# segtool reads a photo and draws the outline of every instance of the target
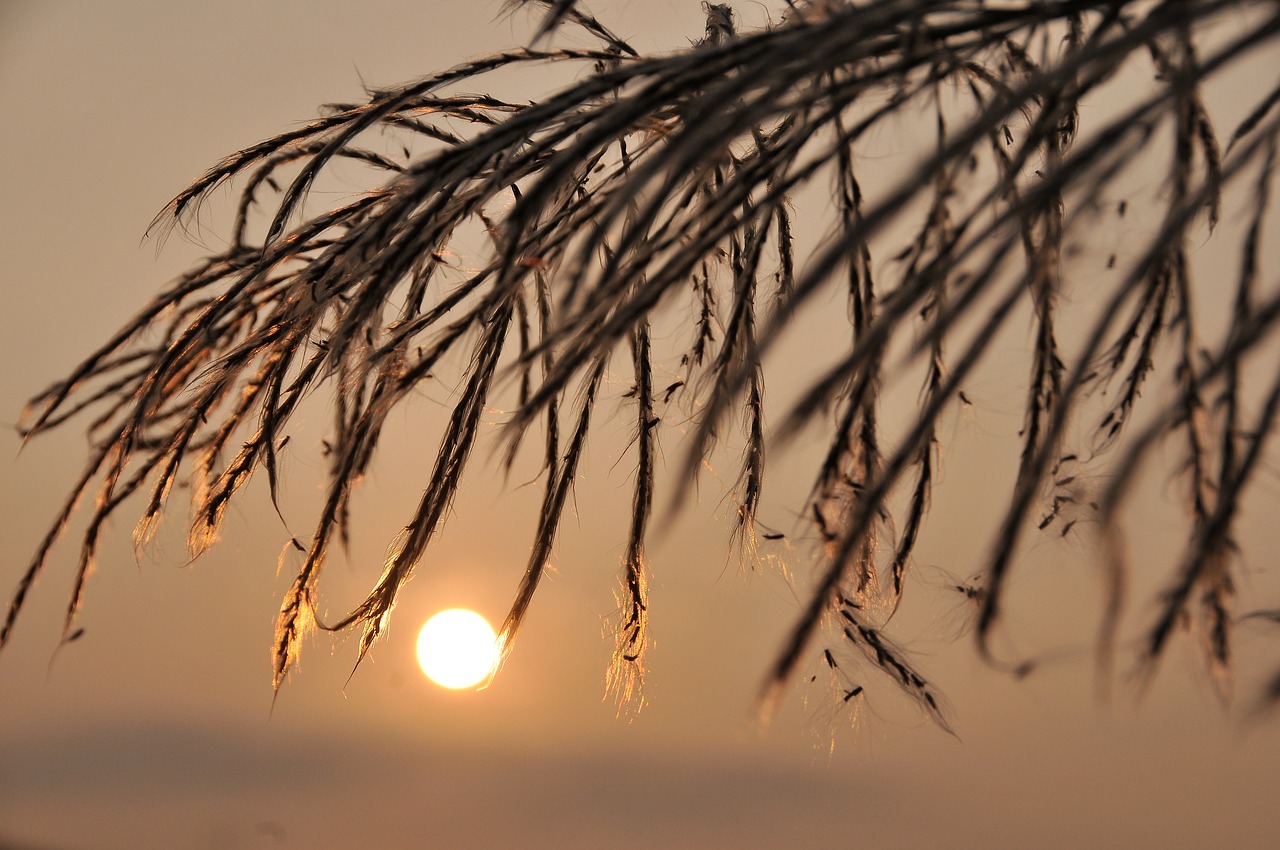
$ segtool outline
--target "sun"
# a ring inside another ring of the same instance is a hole
[[[417,656],[420,667],[431,680],[444,687],[452,689],[470,688],[489,678],[497,666],[500,655],[495,632],[482,615],[468,609],[449,609],[435,614],[422,627],[417,642]]]

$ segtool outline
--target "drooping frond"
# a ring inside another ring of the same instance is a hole
[[[0,633],[1,646],[81,497],[92,500],[64,635],[72,634],[103,524],[130,495],[145,494],[137,545],[152,538],[176,482],[192,482],[192,555],[213,543],[228,506],[256,472],[278,501],[280,451],[303,399],[319,394],[331,403],[326,494],[309,541],[293,540],[303,560],[277,618],[273,679],[279,689],[311,628],[359,629],[361,659],[385,630],[400,590],[421,563],[459,489],[498,384],[514,375],[520,397],[507,422],[511,461],[528,432],[542,431],[544,496],[528,565],[501,633],[508,653],[549,561],[607,372],[629,373],[633,388],[619,402],[634,424],[634,492],[608,686],[624,700],[639,695],[648,635],[647,530],[659,482],[655,458],[665,409],[682,399],[693,413],[674,490],[684,492],[735,421],[742,422],[742,461],[730,494],[739,544],[753,544],[772,420],[776,444],[817,428],[826,443],[803,515],[819,540],[816,580],[768,679],[783,683],[819,641],[854,651],[946,727],[937,692],[884,632],[907,587],[939,467],[939,418],[968,402],[963,390],[1004,330],[1031,327],[1017,475],[983,575],[975,635],[989,657],[1020,544],[1033,529],[1068,528],[1076,464],[1111,462],[1119,473],[1096,501],[1110,581],[1100,647],[1110,658],[1128,586],[1119,512],[1135,469],[1157,443],[1180,446],[1191,530],[1140,657],[1153,665],[1179,627],[1195,626],[1217,681],[1228,681],[1236,590],[1233,524],[1274,429],[1280,377],[1263,362],[1280,324],[1280,282],[1263,265],[1280,126],[1280,88],[1267,81],[1223,147],[1206,91],[1239,61],[1276,46],[1280,8],[1267,2],[984,2],[810,0],[781,4],[771,27],[742,28],[729,5],[704,4],[708,26],[699,41],[666,55],[641,55],[576,2],[514,2],[542,15],[531,47],[496,53],[325,111],[317,120],[228,156],[175,198],[152,225],[157,233],[184,224],[215,187],[237,180],[241,192],[228,247],[165,288],[130,324],[30,404],[22,430],[28,439],[84,415],[93,444],[86,469],[19,583]],[[333,623],[316,622],[316,590],[391,412],[447,368],[460,380],[431,474],[366,599]],[[1193,254],[1233,190],[1253,198],[1228,331],[1218,340],[1200,322],[1203,283],[1194,279]],[[765,366],[802,309],[836,292],[847,305],[847,333],[807,343],[824,354],[788,409],[769,411]],[[1067,255],[1127,213],[1110,188],[1135,175],[1162,188],[1126,251],[1081,273]],[[564,69],[564,87],[534,100],[480,93],[494,73],[538,65]],[[324,210],[311,194],[339,167],[368,175],[368,189]],[[888,134],[907,134],[914,167],[888,176],[865,154]],[[886,426],[884,392],[906,376],[922,384],[905,428]],[[556,33],[570,26],[596,40],[595,48],[553,47]],[[682,349],[657,352],[653,328],[674,326]],[[1070,443],[1073,427],[1093,416],[1089,453]],[[657,357],[679,359],[671,382],[658,379]],[[1083,102],[1112,103],[1085,119]]]

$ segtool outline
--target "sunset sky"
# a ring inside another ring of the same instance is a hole
[[[231,510],[222,541],[195,564],[186,565],[180,497],[155,548],[134,559],[128,506],[113,523],[80,620],[85,636],[55,653],[75,561],[75,536],[56,550],[0,660],[0,850],[514,847],[528,848],[1033,847],[1265,847],[1280,834],[1280,716],[1250,716],[1259,681],[1279,663],[1273,625],[1241,626],[1238,701],[1224,711],[1191,647],[1180,642],[1142,696],[1122,671],[1107,702],[1099,699],[1091,644],[1099,597],[1090,539],[1032,541],[1014,587],[1027,606],[1011,615],[1009,645],[1042,649],[1053,663],[1019,683],[979,661],[945,581],[974,572],[1005,499],[984,500],[980,475],[1006,483],[1017,465],[1018,376],[991,369],[973,390],[975,408],[951,421],[929,534],[917,559],[939,595],[905,613],[900,635],[951,703],[954,738],[886,695],[850,724],[834,695],[798,685],[766,724],[756,701],[765,670],[802,605],[812,573],[803,540],[765,551],[794,573],[790,581],[766,562],[743,570],[726,552],[730,525],[713,475],[653,537],[653,649],[645,710],[629,720],[601,695],[612,645],[605,635],[625,540],[628,422],[604,421],[554,558],[514,654],[489,690],[449,692],[426,680],[413,658],[418,629],[433,612],[461,605],[500,622],[525,564],[540,492],[492,471],[498,440],[482,441],[453,516],[399,603],[389,632],[349,682],[357,641],[315,636],[272,709],[270,646],[275,615],[291,577],[274,569],[287,535],[260,487]],[[74,425],[23,447],[12,429],[26,400],[66,373],[151,296],[227,233],[225,191],[189,239],[143,240],[146,225],[175,193],[222,156],[314,116],[320,103],[360,99],[362,83],[391,85],[528,38],[528,19],[502,17],[494,0],[216,0],[204,3],[74,0],[0,0],[0,251],[5,302],[0,318],[0,589],[3,605],[82,465],[86,442]],[[379,575],[382,553],[429,471],[435,445],[420,438],[446,415],[444,389],[392,420],[383,463],[364,485],[351,561],[334,560],[321,596],[331,612],[350,610]],[[1274,553],[1280,550],[1280,472],[1263,472],[1241,538],[1249,599],[1280,608]],[[641,48],[679,47],[703,32],[696,0],[593,2],[590,7]],[[1157,476],[1130,514],[1133,550],[1160,559],[1184,528],[1169,481]],[[772,459],[767,520],[790,531],[809,479],[803,447]],[[322,482],[318,447],[294,446],[285,486],[302,503]],[[663,468],[674,473],[682,459],[677,431],[663,432]],[[1139,581],[1129,626],[1140,626],[1152,591]],[[996,359],[1021,364],[1030,341],[1011,339]],[[1272,86],[1277,56],[1253,67]],[[806,352],[784,353],[782,369],[802,367]],[[537,94],[553,77],[520,81]]]

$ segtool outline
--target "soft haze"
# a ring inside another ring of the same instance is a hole
[[[1032,607],[1012,623],[1061,647],[1060,663],[1019,684],[982,666],[966,640],[947,646],[959,622],[941,606],[915,614],[922,666],[950,697],[959,741],[887,703],[829,749],[832,728],[848,723],[827,695],[796,691],[766,728],[755,710],[756,689],[803,596],[767,568],[743,572],[724,555],[728,531],[713,478],[651,549],[654,650],[645,711],[628,723],[601,696],[610,647],[601,636],[616,582],[629,471],[605,441],[586,467],[575,521],[564,524],[552,578],[540,592],[516,652],[489,691],[449,693],[425,681],[413,658],[418,627],[438,609],[465,605],[499,619],[525,561],[538,491],[478,474],[400,605],[388,635],[348,684],[355,642],[314,638],[272,712],[268,646],[284,581],[273,569],[286,536],[259,489],[231,511],[224,540],[197,564],[185,566],[178,508],[154,551],[134,562],[127,523],[117,522],[87,593],[83,637],[53,657],[74,564],[74,540],[57,550],[0,662],[0,848],[533,847],[1156,847],[1269,847],[1279,833],[1280,725],[1247,719],[1247,676],[1234,712],[1219,707],[1193,653],[1173,653],[1140,705],[1121,683],[1106,706],[1097,700],[1088,642],[1059,640],[1098,603],[1085,547],[1036,542],[1028,557],[1051,563],[1047,578],[1023,580]],[[0,4],[0,240],[6,307],[0,318],[0,422],[13,423],[25,400],[65,372],[200,252],[176,234],[164,247],[140,239],[148,221],[177,191],[219,157],[313,115],[321,103],[359,98],[362,84],[393,84],[528,37],[525,20],[500,18],[496,2],[67,2]],[[85,442],[73,427],[22,448],[11,431],[0,438],[0,591],[7,595],[81,466]],[[435,448],[415,438],[424,425],[406,415],[396,422],[387,463],[365,485],[351,567],[335,562],[323,598],[335,610],[350,606],[378,574],[381,553]],[[1011,474],[1018,415],[991,375],[987,403],[955,423],[946,458],[948,481]],[[985,550],[984,524],[1001,509],[943,483],[920,562],[963,577]],[[694,0],[637,0],[591,6],[638,46],[680,45],[702,32],[702,12]],[[1246,551],[1276,552],[1279,480],[1273,468],[1261,480]],[[1152,552],[1181,526],[1157,488],[1131,517]],[[298,450],[285,489],[303,501],[319,483],[317,453]],[[803,493],[806,470],[789,479],[785,462],[772,468],[773,520],[786,527],[785,494]],[[217,202],[192,237],[214,244],[227,227]],[[1271,562],[1247,563],[1247,580],[1275,589]],[[1241,629],[1242,653],[1262,646],[1267,632]],[[430,422],[441,400],[428,397],[414,412]],[[808,574],[800,549],[790,563],[802,588]],[[665,464],[678,465],[678,444],[664,437]],[[625,440],[621,422],[599,430]]]

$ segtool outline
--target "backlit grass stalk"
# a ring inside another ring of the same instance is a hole
[[[372,90],[367,103],[328,105],[319,119],[225,158],[175,198],[153,223],[154,233],[183,225],[214,188],[236,179],[241,187],[228,246],[162,291],[136,318],[29,406],[21,426],[26,439],[89,414],[90,461],[15,589],[0,635],[2,645],[79,501],[92,498],[63,635],[72,636],[105,521],[135,493],[145,499],[135,545],[152,540],[176,483],[192,483],[191,556],[215,541],[229,504],[260,469],[279,512],[281,450],[304,398],[325,390],[332,409],[325,497],[309,541],[290,539],[302,562],[280,608],[272,654],[274,688],[280,689],[312,627],[360,630],[359,660],[385,631],[400,591],[420,565],[457,495],[485,421],[508,377],[517,387],[504,464],[514,463],[528,429],[541,428],[544,495],[528,564],[500,634],[506,658],[552,557],[556,536],[620,347],[629,348],[632,388],[621,399],[635,421],[633,494],[608,687],[623,703],[640,701],[650,605],[646,540],[658,486],[656,455],[665,409],[680,402],[692,415],[683,463],[668,485],[683,494],[715,454],[729,416],[742,415],[741,466],[731,487],[738,547],[754,553],[770,443],[766,377],[774,348],[805,306],[836,290],[848,305],[848,332],[825,341],[828,366],[805,380],[771,443],[820,430],[826,443],[807,503],[797,506],[816,538],[817,577],[766,680],[770,694],[819,651],[851,701],[864,685],[831,651],[842,646],[949,729],[939,694],[885,633],[908,587],[941,461],[938,430],[1001,333],[1029,322],[1031,338],[1017,473],[974,598],[980,651],[1022,675],[1029,660],[996,658],[991,641],[1027,526],[1071,532],[1076,465],[1111,461],[1118,476],[1097,502],[1108,578],[1099,655],[1110,660],[1128,595],[1120,512],[1139,464],[1167,436],[1183,445],[1189,537],[1138,659],[1149,670],[1182,624],[1196,623],[1213,677],[1228,692],[1236,585],[1233,523],[1269,444],[1280,377],[1260,389],[1249,382],[1251,358],[1276,341],[1280,298],[1261,266],[1280,120],[1280,86],[1263,89],[1223,150],[1204,90],[1237,60],[1276,45],[1280,9],[1256,0],[1165,2],[786,2],[765,29],[742,31],[730,6],[707,4],[703,38],[670,54],[642,55],[573,1],[511,2],[542,9],[532,47],[485,56],[400,87]],[[317,618],[319,583],[335,541],[346,542],[354,491],[374,462],[387,417],[444,369],[462,374],[425,489],[364,601],[330,623]],[[1191,252],[1222,216],[1223,195],[1250,175],[1253,201],[1229,331],[1218,345],[1201,338]],[[1071,246],[1126,211],[1107,188],[1139,168],[1162,184],[1159,220],[1120,261],[1075,281],[1064,259]],[[902,175],[868,182],[864,155],[875,137],[918,124],[932,141]],[[564,88],[530,101],[484,93],[490,73],[533,65],[564,68]],[[909,372],[924,377],[917,408],[899,433],[884,426],[884,391]],[[654,330],[687,309],[675,381],[656,386]],[[369,189],[319,211],[310,192],[341,163],[369,176]],[[1145,70],[1151,81],[1107,119],[1085,122],[1081,103],[1115,95],[1119,77]],[[805,186],[826,187],[833,213],[795,207]],[[560,26],[590,35],[596,48],[554,47]],[[1070,444],[1073,424],[1093,418],[1089,450]],[[1085,330],[1077,341],[1062,334],[1075,308]],[[1150,412],[1140,433],[1127,433],[1140,406]]]

